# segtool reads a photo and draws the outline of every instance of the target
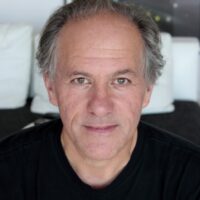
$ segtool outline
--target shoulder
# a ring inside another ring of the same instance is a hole
[[[3,139],[4,140],[0,141],[0,159],[5,156],[11,155],[14,154],[22,149],[27,148],[34,146],[48,138],[52,133],[57,131],[57,130],[61,124],[60,120],[55,120],[39,125],[19,131],[8,137]]]
[[[156,173],[159,173],[161,177],[163,177],[165,187],[169,189],[169,195],[171,190],[174,196],[176,192],[180,199],[200,199],[200,175],[199,171],[200,167],[200,147],[172,133],[166,132],[166,131],[145,123],[141,123],[139,127],[139,134],[142,133],[144,140],[144,147],[145,155],[149,158],[147,158],[153,167],[156,168]],[[173,189],[176,188],[176,190]]]
[[[38,171],[41,167],[46,161],[48,156],[51,149],[52,139],[55,138],[51,136],[58,135],[55,133],[59,133],[59,127],[62,123],[57,120],[39,125],[32,128],[25,129],[10,136],[4,139],[0,143],[0,196],[7,199],[16,199],[13,197],[23,195],[24,191],[27,181],[31,187],[35,184],[35,178],[38,173]]]
[[[192,157],[199,162],[199,167],[200,165],[200,146],[197,145],[175,134],[159,128],[147,123],[141,122],[139,128],[140,132],[144,135],[148,142],[157,146],[164,150],[166,150],[168,154],[172,154],[174,155],[175,153],[186,157],[187,156]]]

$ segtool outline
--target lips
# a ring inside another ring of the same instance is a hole
[[[104,126],[100,125],[102,126],[97,125],[93,126],[95,125],[85,125],[84,127],[89,131],[93,132],[102,133],[110,132],[114,130],[117,126],[118,125],[102,125]]]

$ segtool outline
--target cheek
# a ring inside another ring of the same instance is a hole
[[[57,96],[60,113],[61,117],[65,122],[69,122],[70,123],[74,120],[79,116],[79,113],[83,112],[84,107],[86,99],[87,98],[84,98],[83,94],[81,94],[76,91],[71,90],[64,88],[65,89],[60,88],[60,91],[59,91]]]
[[[123,115],[124,124],[129,127],[132,126],[137,126],[137,124],[139,121],[141,113],[143,107],[143,103],[144,97],[143,93],[139,92],[140,91],[136,91],[134,92],[130,92],[125,96],[120,97],[116,103],[115,102],[115,107],[121,119]]]
[[[125,101],[126,104],[127,105],[122,107],[122,110],[125,116],[123,117],[126,118],[127,123],[130,125],[130,124],[133,125],[139,121],[141,110],[141,105],[140,101],[139,101],[135,99],[131,99],[131,101],[129,100],[130,101]]]
[[[136,112],[142,111],[141,110],[143,106],[144,97],[144,93],[142,92],[142,88],[141,90],[139,89],[134,89],[136,90],[129,91],[124,95],[122,95],[122,96],[118,98],[118,104],[120,104],[121,109],[126,109],[126,113],[133,114]]]

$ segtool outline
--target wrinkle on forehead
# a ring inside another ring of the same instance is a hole
[[[98,48],[90,47],[92,48],[88,48],[80,49],[81,48],[74,49],[74,53],[70,55],[72,56],[75,57],[94,58],[101,58],[120,59],[132,54],[133,53],[131,49],[124,49],[102,48]]]
[[[108,14],[106,15],[100,15],[94,16],[90,18],[69,23],[64,26],[59,35],[57,42],[57,46],[56,50],[57,54],[57,62],[62,64],[70,61],[73,62],[73,60],[87,60],[91,59],[93,60],[97,59],[101,60],[112,59],[119,60],[121,59],[128,60],[132,59],[135,63],[143,61],[143,41],[139,31],[136,26],[123,17]]]
[[[122,16],[115,15],[108,13],[109,14],[99,15],[93,16],[89,18],[76,21],[72,21],[68,23],[63,27],[58,36],[58,46],[59,46],[67,42],[68,44],[75,48],[78,46],[79,48],[81,47],[87,48],[96,46],[99,48],[109,48],[111,43],[112,43],[113,48],[123,48],[124,44],[124,39],[122,44],[119,42],[122,40],[115,41],[119,36],[123,37],[123,36],[129,39],[127,45],[131,46],[139,43],[143,43],[141,35],[137,27],[132,23]],[[134,38],[137,37],[137,40]],[[76,41],[82,41],[81,42]]]

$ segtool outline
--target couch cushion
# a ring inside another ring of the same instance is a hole
[[[200,82],[200,69],[199,71],[200,63],[200,55],[199,57],[200,47],[198,38],[190,37],[173,37],[173,48],[174,66],[176,66],[174,69],[174,99],[179,100],[188,100],[193,101],[200,102],[200,96],[199,91],[200,93],[200,86],[199,88]]]
[[[162,72],[162,74],[157,81],[154,87],[150,103],[147,107],[143,109],[143,114],[162,113],[171,112],[174,110],[173,101],[174,101],[173,96],[173,70],[172,49],[172,38],[170,34],[166,33],[161,33],[161,35],[162,49],[161,47],[162,54],[166,63]]]
[[[0,24],[0,69],[1,73],[0,80],[0,108],[15,108],[20,107],[25,105],[27,97],[30,80],[31,61],[32,51],[32,27],[28,25],[12,25]]]
[[[48,97],[47,91],[44,84],[43,78],[39,70],[37,61],[38,60],[34,59],[33,72],[32,80],[33,92],[33,100],[31,104],[31,111],[35,113],[43,114],[50,113],[58,113],[58,108],[50,103]],[[39,40],[39,36],[38,34],[35,38],[34,46],[35,52],[36,52]]]

